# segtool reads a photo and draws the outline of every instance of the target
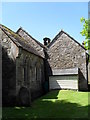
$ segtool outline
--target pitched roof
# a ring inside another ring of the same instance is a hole
[[[65,34],[69,37],[79,45],[85,50],[87,50],[83,47],[85,46],[83,46],[77,41],[67,33],[65,31],[61,30],[54,38],[47,47],[49,48],[60,36],[64,33]]]
[[[5,26],[0,24],[0,28],[12,41],[19,47],[21,47],[27,51],[36,55],[40,57],[42,57],[30,44],[29,46],[25,39],[20,36],[16,33],[11,30]]]
[[[43,48],[46,48],[46,46],[45,46],[37,40],[34,38],[26,31],[21,27],[16,31],[17,35],[21,29],[23,32],[24,32],[31,38],[39,45]]]

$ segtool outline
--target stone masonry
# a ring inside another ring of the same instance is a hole
[[[71,69],[75,68],[79,69],[79,75],[78,73],[79,79],[78,83],[79,87],[79,90],[87,90],[88,86],[88,62],[89,58],[84,47],[81,45],[69,35],[63,31],[59,32],[54,39],[50,42],[50,39],[48,39],[49,43],[47,42],[48,45],[44,45],[39,42],[31,36],[24,30],[20,27],[16,33],[11,30],[8,28],[2,25],[0,25],[0,34],[2,31],[2,37],[0,37],[2,41],[2,61],[3,59],[2,66],[2,76],[3,82],[2,80],[3,90],[3,104],[6,105],[14,105],[18,104],[19,105],[23,105],[27,106],[31,104],[31,101],[38,97],[42,95],[43,93],[48,91],[49,83],[49,76],[53,74],[53,70],[58,69]],[[54,74],[57,75],[57,72]]]
[[[20,48],[20,52],[19,55],[16,60],[16,92],[17,90],[16,94],[17,92],[17,96],[22,86],[26,88],[27,88],[27,89],[29,92],[31,96],[31,100],[32,100],[41,95],[42,95],[43,91],[43,89],[42,85],[44,82],[44,77],[43,79],[44,73],[44,64],[43,59],[22,49],[23,48]]]
[[[18,35],[9,29],[3,26],[1,26],[0,32],[2,32],[2,44],[1,44],[3,49],[2,50],[2,58],[3,62],[2,69],[3,72],[2,77],[3,83],[2,81],[3,89],[3,105],[9,105],[11,106],[16,104],[21,105],[30,105],[31,103],[31,101],[40,96],[43,94],[43,85],[45,80],[44,77],[44,60],[32,47],[28,46],[26,42],[25,42],[23,38],[22,38]]]
[[[43,49],[45,49],[45,46],[39,42],[37,41],[24,30],[21,28],[16,32],[20,35],[20,36],[24,38],[28,43],[29,44],[34,48],[35,48],[35,51],[36,49],[38,53],[44,58],[45,57],[44,54]]]
[[[49,57],[48,61],[51,69],[51,70],[54,69],[59,69],[74,68],[76,67],[80,69],[79,76],[79,89],[83,89],[81,90],[87,89],[87,55],[85,49],[68,35],[64,32],[63,31],[58,34],[60,35],[58,35],[54,38],[53,43],[51,43],[48,47],[48,52],[47,50]]]

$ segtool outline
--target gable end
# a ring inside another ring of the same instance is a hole
[[[86,51],[86,49],[77,41],[67,33],[62,30],[54,37],[54,38],[48,46],[49,49],[59,37],[63,34],[65,34],[75,42],[80,46]]]

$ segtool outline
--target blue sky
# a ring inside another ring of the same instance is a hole
[[[88,3],[86,2],[71,2],[73,3],[67,2],[50,2],[44,3],[36,2],[38,3],[24,2],[16,2],[18,3],[12,2],[14,3],[8,2],[3,2],[2,5],[2,22],[0,22],[14,31],[18,31],[17,30],[20,26],[24,29],[33,37],[39,41],[42,42],[44,37],[48,37],[52,40],[61,29],[62,29],[76,39],[78,42],[82,43],[82,42],[84,39],[85,38],[80,35],[80,31],[82,30],[82,24],[80,23],[80,19],[82,16],[86,18],[88,18]]]

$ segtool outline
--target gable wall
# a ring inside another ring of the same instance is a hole
[[[86,54],[84,49],[78,44],[65,34],[63,33],[50,47],[48,50],[49,58],[48,60],[51,70],[54,69],[58,68],[61,69],[72,68],[76,67],[80,68],[80,78],[78,79],[80,79],[79,83],[80,81],[79,88],[82,89],[86,89],[87,87],[87,78],[86,63]]]
[[[3,95],[2,93],[3,97],[2,95],[3,101],[3,105],[14,104],[13,102],[16,102],[14,101],[15,99],[16,83],[16,58],[18,55],[18,48],[8,36],[0,29],[0,34],[1,32],[0,36],[2,43],[1,42],[2,50],[2,91]]]
[[[2,32],[2,45],[4,49],[4,52],[2,53],[3,59],[2,67],[3,77],[3,97],[4,105],[10,105],[12,103],[13,106],[15,101],[16,104],[16,95],[18,99],[18,96],[19,92],[22,87],[27,88],[31,95],[31,99],[33,99],[39,96],[43,93],[43,87],[42,87],[44,80],[44,62],[42,58],[31,53],[21,48],[18,48],[13,42],[5,33],[1,31],[0,32]],[[27,69],[26,73],[26,81],[23,80],[25,80],[24,76],[25,78],[24,72],[24,68]],[[36,67],[37,69],[37,76],[36,73]],[[25,62],[26,59],[26,64]],[[24,92],[23,95],[24,97]]]
[[[4,47],[4,48],[7,52],[9,57],[14,60],[15,60],[18,55],[18,48],[12,40],[0,29],[0,32],[2,32],[2,47]]]
[[[28,43],[29,44],[34,48],[35,48],[35,51],[36,49],[39,54],[43,57],[44,57],[44,55],[43,48],[38,44],[27,34],[22,30],[21,29],[18,33],[19,35],[25,39]]]

